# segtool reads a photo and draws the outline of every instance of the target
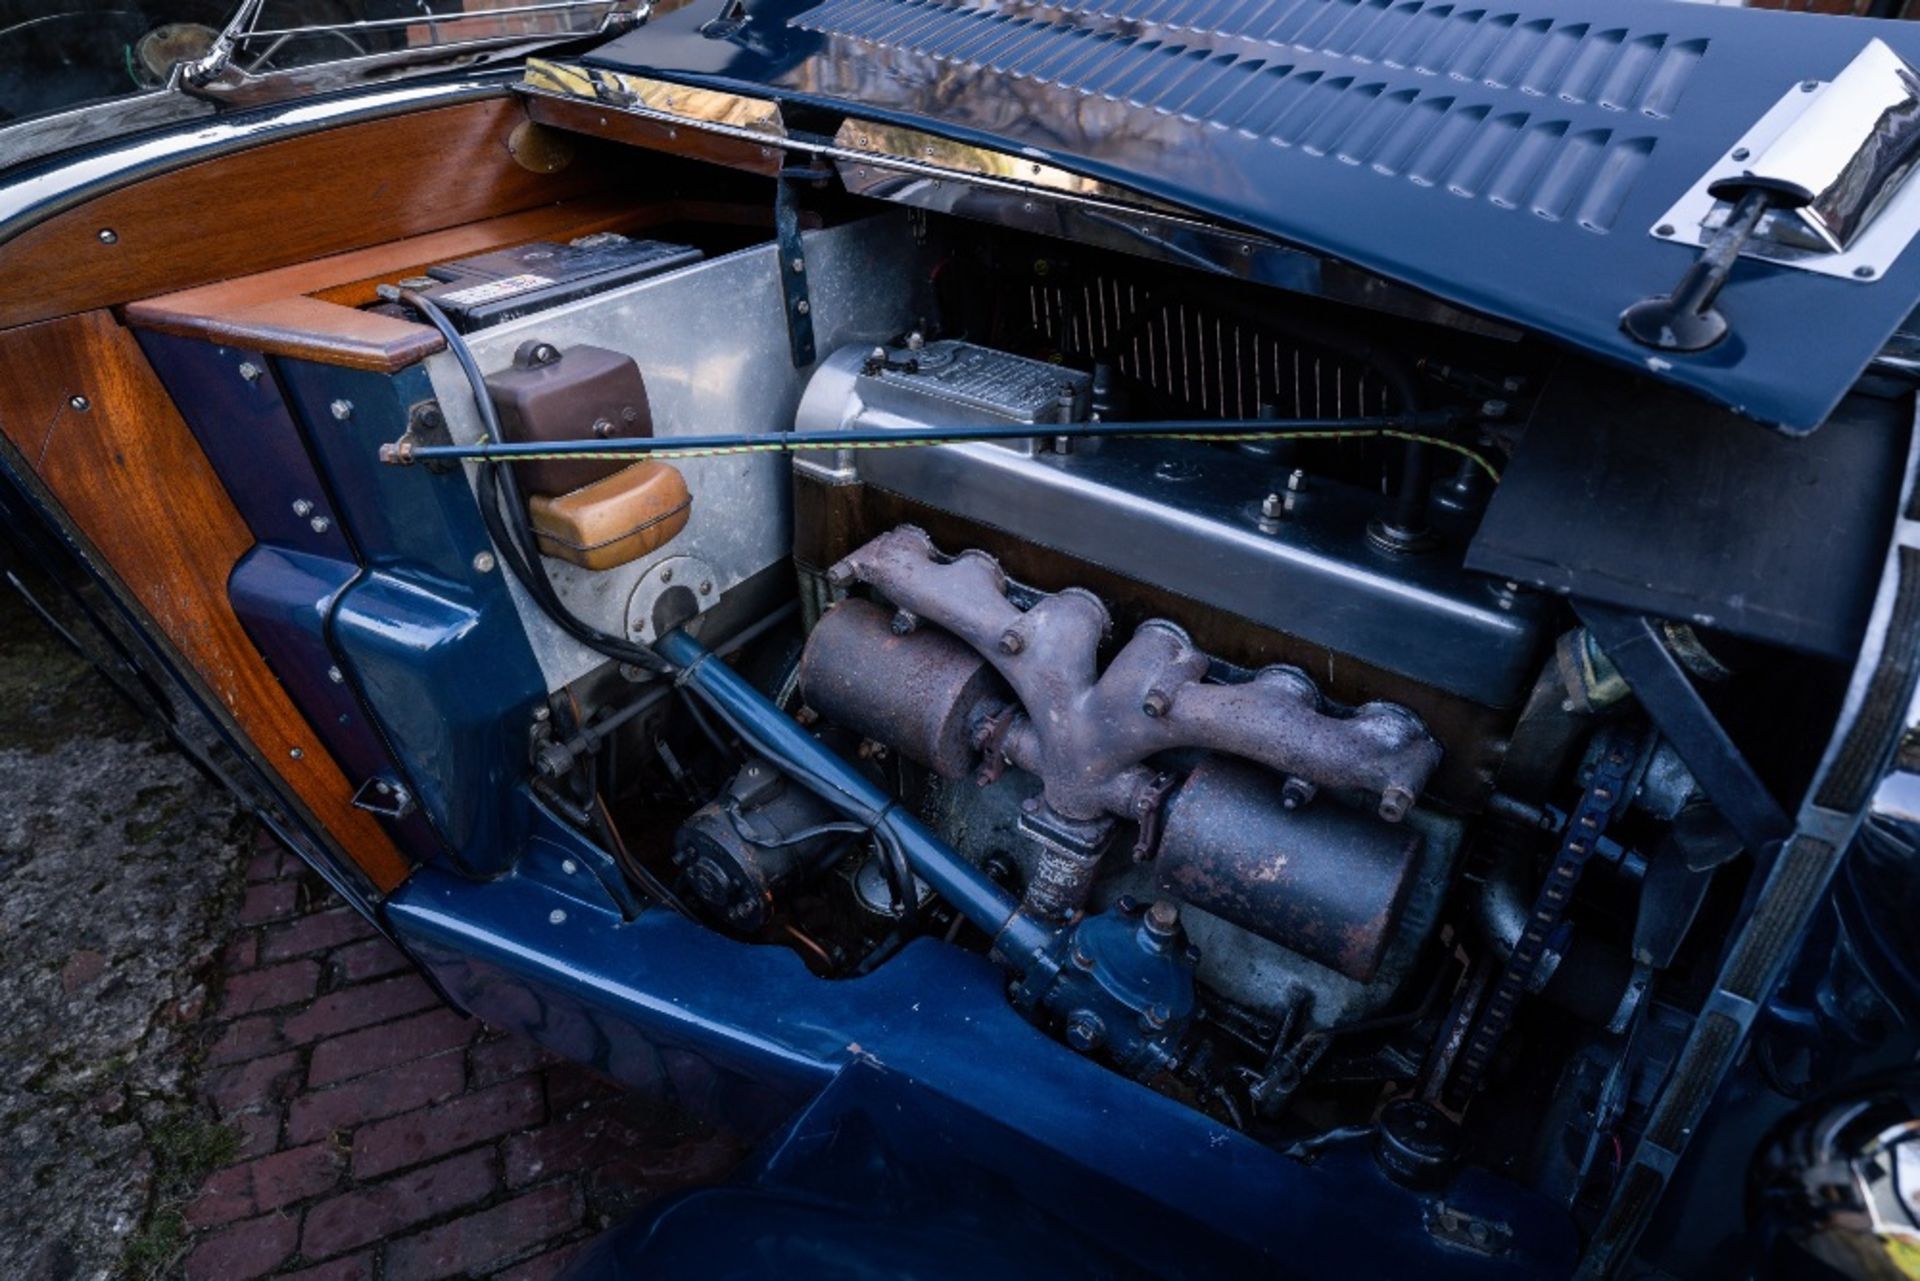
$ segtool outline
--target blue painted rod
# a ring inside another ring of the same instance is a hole
[[[1022,913],[1013,897],[957,852],[852,765],[814,738],[739,674],[684,631],[675,630],[656,643],[657,652],[683,670],[677,679],[707,700],[751,746],[829,804],[858,822],[885,829],[896,841],[914,871],[971,922],[993,939],[995,953],[1005,962],[1024,974],[1051,949],[1055,930]]]

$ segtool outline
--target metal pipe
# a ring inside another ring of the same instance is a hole
[[[1018,912],[1015,899],[898,804],[879,786],[785,715],[772,701],[683,630],[675,630],[657,642],[658,652],[682,670],[677,680],[707,701],[752,747],[830,805],[894,841],[916,873],[957,910],[994,940],[995,956],[1022,974],[1042,963],[1054,944],[1055,930]]]
[[[1144,422],[1094,422],[748,433],[531,442],[492,441],[461,445],[422,445],[409,440],[381,445],[381,461],[401,465],[427,461],[488,459],[506,461],[536,457],[637,456],[680,452],[823,449],[1028,439],[1033,437],[1108,438],[1181,436],[1226,439],[1254,436],[1357,436],[1446,430],[1469,420],[1471,415],[1450,409],[1362,417],[1283,419],[1190,419]],[[1451,441],[1432,442],[1456,448]]]

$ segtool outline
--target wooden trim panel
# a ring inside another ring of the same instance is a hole
[[[125,308],[125,318],[135,327],[374,372],[394,372],[444,347],[444,341],[434,328],[356,309],[375,298],[376,285],[422,273],[428,265],[537,240],[566,240],[601,231],[644,234],[648,229],[676,223],[756,225],[770,221],[770,210],[734,204],[676,201],[641,204],[631,198],[600,196],[520,213],[134,302]]]
[[[575,198],[605,185],[608,171],[584,152],[568,167],[553,174],[535,174],[513,162],[507,136],[526,117],[517,101],[502,97],[363,122],[272,143],[147,178],[55,215],[0,245],[0,329],[115,305],[160,293],[261,271]]]
[[[127,320],[136,327],[361,369],[392,373],[444,347],[444,339],[430,327],[356,308],[373,298],[376,284],[420,273],[428,265],[534,240],[567,239],[604,230],[628,230],[649,219],[632,201],[600,197],[505,216],[135,302],[124,309]]]
[[[204,454],[151,369],[132,334],[102,310],[0,334],[0,429],[230,715],[234,723],[379,890],[390,891],[407,877],[410,865],[374,817],[351,806],[352,786],[269,669],[230,606],[225,587],[235,564],[255,543]]]

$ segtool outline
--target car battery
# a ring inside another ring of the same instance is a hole
[[[438,304],[462,332],[472,332],[700,261],[702,253],[694,247],[650,240],[639,240],[604,232],[567,243],[541,241],[435,265],[425,273],[437,283],[418,291]]]

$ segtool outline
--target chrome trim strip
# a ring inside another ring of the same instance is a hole
[[[542,59],[528,59],[526,77],[514,90],[524,96],[591,105],[656,123],[754,143],[769,157],[775,149],[832,160],[849,192],[1099,244],[1147,257],[1510,340],[1523,331],[1450,306],[1429,296],[1263,236],[1213,224],[1155,200],[1042,164],[1034,182],[996,172],[987,159],[1000,154],[951,142],[925,159],[929,135],[900,130],[898,135],[922,140],[915,156],[883,154],[871,148],[882,126],[849,119],[835,139],[786,132],[778,102]],[[947,166],[964,152],[968,169]],[[669,108],[673,90],[690,95]],[[846,145],[866,135],[867,147]]]
[[[0,173],[25,165],[30,161],[93,143],[124,139],[129,135],[214,114],[217,108],[210,102],[193,98],[169,87],[87,105],[0,126]]]
[[[628,114],[644,115],[705,128],[720,126],[748,131],[757,136],[783,138],[789,136],[778,101],[621,73],[609,72],[536,58],[528,60],[518,90],[531,95],[591,102],[596,106],[611,105]]]

